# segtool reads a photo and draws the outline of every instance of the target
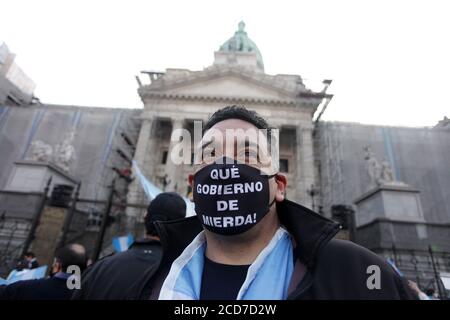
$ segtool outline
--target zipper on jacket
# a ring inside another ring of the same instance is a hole
[[[300,283],[299,287],[290,294],[287,298],[287,300],[296,300],[301,299],[301,295],[302,295],[312,286],[313,280],[312,271],[308,270],[307,270]]]
[[[301,295],[305,294],[306,291],[309,290],[313,283],[314,276],[313,275],[313,268],[307,265],[307,270],[297,289],[290,294],[287,299],[290,300],[301,299]],[[317,249],[316,256],[320,252],[323,247],[324,246],[329,243],[342,227],[340,224],[331,228],[328,235],[322,240]]]

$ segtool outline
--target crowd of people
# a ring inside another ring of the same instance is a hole
[[[268,167],[257,164],[279,161],[276,154],[252,152],[252,143],[242,143],[246,157],[256,160],[247,162],[225,161],[224,148],[215,147],[213,133],[224,133],[223,145],[238,148],[240,136],[233,137],[234,141],[226,141],[225,130],[271,130],[266,120],[255,112],[239,106],[229,106],[214,113],[205,125],[199,148],[200,153],[207,151],[216,161],[200,163],[189,177],[197,216],[186,217],[186,202],[178,194],[170,192],[161,193],[150,202],[145,219],[146,236],[134,242],[127,251],[106,256],[87,267],[88,259],[85,248],[78,244],[70,244],[57,250],[49,278],[22,281],[0,287],[0,299],[72,299],[76,300],[121,299],[182,299],[205,300],[217,299],[230,300],[259,299],[415,299],[424,298],[414,286],[398,274],[385,260],[368,250],[348,241],[333,239],[340,227],[337,223],[322,216],[305,207],[286,198],[287,177],[276,170],[276,166]],[[67,284],[72,274],[67,268],[76,265],[81,271],[80,287],[70,288]],[[244,192],[235,192],[229,185],[256,185],[260,186]],[[30,269],[39,265],[31,252],[26,258],[25,266]],[[213,173],[233,169],[235,174],[218,177]],[[229,190],[229,192],[203,192],[213,186],[217,190]],[[374,274],[367,273],[370,266],[376,266]],[[231,154],[237,156],[242,150],[234,150]],[[268,159],[258,158],[261,154]],[[270,140],[263,143],[270,146]]]

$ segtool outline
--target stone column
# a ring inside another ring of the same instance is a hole
[[[278,163],[274,163],[271,165],[279,171],[279,168],[280,154],[281,138],[282,124],[278,122],[272,122],[271,124],[271,128],[278,131],[277,135],[271,137],[273,139],[274,137],[277,141],[276,142],[277,144],[273,146],[277,148],[275,149],[277,150],[271,150],[271,153],[272,161],[278,161]],[[275,133],[274,134],[275,130],[272,132],[273,136]],[[272,146],[267,146],[271,149]],[[271,143],[273,142],[272,140]]]
[[[312,200],[308,193],[308,191],[313,184],[317,189],[315,178],[315,169],[313,143],[312,131],[313,127],[311,123],[307,125],[300,125],[296,131],[296,176],[296,200],[300,202],[302,205],[312,209]],[[314,201],[317,208],[317,202],[318,198],[316,195]]]
[[[148,156],[148,148],[150,139],[152,124],[156,121],[152,119],[143,119],[135,151],[134,158],[142,172],[146,172],[143,167],[145,160],[146,156]],[[137,204],[142,200],[143,192],[139,180],[135,175],[135,179],[130,183],[127,198],[127,203]],[[136,208],[132,208],[128,207],[126,213],[127,214],[128,226],[134,225],[134,221],[138,216],[140,209]]]
[[[166,172],[168,179],[168,184],[165,191],[169,191],[177,192],[183,195],[183,190],[181,190],[182,186],[182,181],[183,164],[178,164],[173,162],[171,157],[173,150],[174,146],[179,142],[180,136],[177,131],[178,130],[184,128],[184,119],[178,118],[172,118],[172,131],[170,145],[167,158],[166,167]]]

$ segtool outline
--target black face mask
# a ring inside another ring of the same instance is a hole
[[[224,235],[233,235],[242,233],[248,230],[258,223],[269,211],[275,200],[270,203],[269,179],[275,176],[263,174],[260,170],[242,163],[238,163],[231,159],[224,157],[219,161],[207,166],[198,171],[194,176],[194,186],[193,197],[195,205],[195,210],[198,216],[205,228],[212,232]]]

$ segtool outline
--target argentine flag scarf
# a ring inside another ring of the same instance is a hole
[[[294,267],[292,244],[290,237],[287,231],[280,227],[275,234],[269,243],[261,252],[253,263],[249,267],[245,281],[240,289],[236,300],[284,300],[287,296],[287,292],[293,271]],[[168,275],[163,284],[159,297],[160,300],[200,300],[201,281],[203,271],[204,257],[206,245],[204,232],[202,231],[173,263]]]

